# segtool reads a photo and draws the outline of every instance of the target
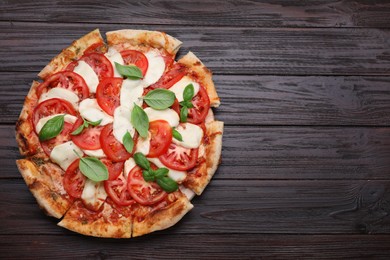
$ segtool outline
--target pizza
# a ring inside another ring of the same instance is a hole
[[[175,56],[183,42],[163,32],[140,30],[119,30],[106,33],[107,44],[103,39],[98,28],[77,40],[50,61],[39,74],[40,81],[33,81],[16,126],[16,139],[23,159],[15,161],[28,187],[45,213],[59,219],[59,226],[81,234],[99,237],[124,238],[136,237],[173,226],[192,208],[191,199],[196,195],[200,195],[211,180],[220,162],[222,144],[223,122],[215,120],[211,107],[217,107],[221,104],[212,79],[212,73],[191,51],[175,62]]]

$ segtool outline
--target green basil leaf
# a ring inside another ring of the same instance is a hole
[[[127,152],[132,153],[134,146],[134,142],[129,132],[126,132],[126,133],[123,137],[122,141],[124,146],[127,151]]]
[[[85,158],[80,158],[79,167],[80,170],[85,176],[93,181],[97,182],[105,180],[107,180],[109,175],[108,170],[105,164],[104,164],[98,159],[94,157],[83,157]]]
[[[142,153],[138,152],[134,154],[133,157],[137,165],[144,169],[145,170],[149,170],[150,168],[150,164],[146,157],[142,154]]]
[[[188,84],[185,88],[183,92],[183,97],[184,101],[191,101],[194,95],[194,87],[192,83]]]
[[[187,122],[188,112],[188,108],[185,106],[183,106],[180,111],[180,122],[184,122],[183,123]]]
[[[141,137],[146,138],[148,135],[149,124],[149,120],[147,115],[144,110],[140,107],[138,105],[134,104],[134,107],[131,113],[131,122]]]
[[[175,99],[175,95],[172,91],[165,89],[156,89],[151,91],[143,98],[146,103],[151,107],[154,109],[161,110],[168,108],[174,103]]]
[[[178,185],[174,180],[167,176],[166,176],[156,179],[157,184],[165,191],[169,193],[172,192],[176,191],[178,189]]]
[[[145,181],[150,182],[155,180],[155,177],[152,171],[147,170],[143,170],[143,177]]]
[[[193,108],[194,107],[192,103],[190,102],[192,101],[181,101],[180,104],[182,106],[186,106],[188,108]]]
[[[167,168],[161,168],[157,169],[154,173],[154,175],[156,179],[161,178],[167,176],[167,175],[169,171]]]
[[[86,127],[84,123],[83,124],[78,127],[78,128],[71,133],[71,135],[79,135],[84,129]]]
[[[142,71],[137,66],[133,65],[122,65],[116,62],[115,61],[115,66],[119,73],[123,76],[127,78],[134,79],[142,79],[143,77]]]
[[[176,129],[173,129],[172,132],[173,137],[179,141],[183,141],[182,136]]]
[[[90,121],[85,120],[85,122],[89,125],[96,126],[101,125],[99,124],[103,121],[102,120],[101,118],[100,120],[92,122]]]
[[[55,137],[60,134],[63,129],[64,125],[64,119],[65,115],[60,115],[56,116],[47,121],[42,128],[39,134],[39,140],[42,141],[48,140]]]

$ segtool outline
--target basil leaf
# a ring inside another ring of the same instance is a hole
[[[83,124],[78,127],[78,128],[71,133],[71,135],[79,135],[84,129],[86,127],[84,123]]]
[[[143,99],[148,105],[154,109],[161,110],[171,107],[175,100],[175,95],[172,91],[165,89],[157,89],[150,91]]]
[[[134,142],[129,132],[126,132],[126,133],[123,137],[122,141],[124,146],[127,151],[127,152],[132,153],[134,146]]]
[[[179,141],[183,141],[182,136],[176,129],[173,129],[172,132],[173,137]]]
[[[161,178],[167,176],[167,175],[169,171],[167,168],[161,168],[157,169],[154,173],[155,178],[158,178],[156,179]]]
[[[144,180],[148,182],[156,180],[155,179],[155,177],[152,171],[147,170],[143,170],[143,176]]]
[[[65,115],[59,115],[57,116],[56,116],[47,121],[42,128],[39,134],[39,140],[42,141],[48,140],[55,137],[59,134],[60,134],[63,129],[64,125],[64,119]]]
[[[182,106],[186,106],[188,108],[193,108],[194,107],[192,103],[190,102],[192,101],[181,101],[180,104]]]
[[[144,169],[145,170],[149,170],[150,168],[150,164],[146,157],[142,154],[142,153],[138,152],[134,154],[133,157],[137,165]]]
[[[101,118],[100,120],[92,122],[90,121],[85,120],[85,122],[89,125],[96,126],[101,125],[99,124],[103,121],[102,120]]]
[[[140,107],[138,105],[134,104],[134,107],[131,113],[131,122],[132,124],[140,135],[141,137],[146,138],[148,135],[149,124],[149,120],[147,115],[144,110]]]
[[[122,65],[116,62],[115,61],[115,66],[118,71],[122,76],[132,79],[142,79],[143,77],[142,71],[136,66],[134,65]]]
[[[169,193],[172,192],[176,191],[178,189],[178,185],[174,180],[167,176],[163,176],[165,177],[157,178],[156,180],[157,184],[165,191]]]
[[[194,95],[194,87],[192,83],[188,84],[185,88],[183,92],[183,97],[184,101],[191,101]]]
[[[80,170],[85,176],[93,181],[97,182],[105,180],[107,180],[109,175],[107,167],[98,159],[94,157],[83,157],[85,158],[80,158],[79,167]]]
[[[180,122],[187,122],[188,112],[188,108],[185,106],[183,106],[180,111]]]

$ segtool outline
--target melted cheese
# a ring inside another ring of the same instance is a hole
[[[77,159],[79,158],[77,154],[82,155],[83,153],[81,149],[75,145],[72,141],[69,141],[62,144],[55,146],[50,155],[50,159],[54,162],[58,164],[63,170],[66,170],[69,166],[72,163]]]
[[[135,160],[133,158],[129,158],[129,159],[125,161],[124,168],[124,175],[127,180],[127,178],[129,173],[136,165]]]
[[[79,97],[73,92],[67,89],[59,87],[56,87],[51,89],[47,92],[42,94],[40,97],[38,102],[40,103],[44,101],[49,99],[56,98],[62,99],[67,101],[73,105],[73,107],[77,109],[79,100]]]
[[[122,84],[120,92],[120,102],[121,106],[127,106],[125,107],[133,108],[135,102],[138,106],[142,105],[143,100],[141,99],[144,90],[142,85],[141,84],[141,80],[137,80],[125,79]]]
[[[165,62],[161,54],[156,50],[152,50],[146,53],[145,54],[145,55],[148,61],[148,69],[143,80],[143,85],[145,88],[157,82],[163,74],[165,70]]]
[[[150,162],[154,163],[156,166],[160,168],[163,167],[167,168],[169,171],[168,176],[177,182],[182,182],[186,177],[186,172],[184,171],[179,171],[171,169],[166,166],[157,158],[147,158]]]
[[[125,132],[129,132],[131,136],[134,136],[135,130],[133,126],[130,121],[131,119],[131,109],[127,107],[123,106],[120,106],[115,109],[114,113],[113,130],[113,134],[116,139],[121,143],[123,143],[123,136],[127,133]]]
[[[88,207],[97,211],[102,205],[107,197],[107,194],[105,190],[103,182],[95,182],[89,179],[86,179],[85,185],[82,193],[81,198],[84,204],[88,206]]]
[[[178,141],[177,139],[173,138],[174,143],[187,148],[197,148],[200,146],[203,136],[203,132],[202,128],[194,124],[188,123],[181,123],[176,129],[181,135],[183,141]]]
[[[144,110],[148,116],[150,122],[157,120],[163,120],[167,121],[170,125],[172,127],[176,127],[178,124],[179,126],[179,117],[177,113],[172,109],[158,110],[153,109],[149,107],[148,107],[144,109]]]
[[[192,200],[192,199],[195,195],[194,191],[190,190],[192,189],[187,188],[182,185],[180,185],[179,188],[182,193],[189,199],[187,200]]]
[[[151,135],[149,131],[148,134],[147,138],[145,138],[139,137],[137,143],[136,148],[136,152],[139,152],[145,155],[147,155],[149,153],[150,149],[150,145]]]
[[[96,89],[99,83],[99,80],[97,75],[91,67],[85,62],[81,60],[79,62],[78,60],[78,65],[74,68],[74,72],[78,74],[83,78],[87,85],[91,94],[96,92]]]
[[[63,114],[54,114],[40,119],[37,124],[36,126],[36,130],[38,134],[39,133],[44,125],[48,122],[47,121],[57,116],[61,115]],[[73,116],[74,115],[65,114],[64,121],[69,123],[73,124],[77,121],[77,117]]]
[[[112,117],[102,110],[98,104],[96,99],[86,99],[81,102],[80,101],[79,109],[80,115],[87,120],[93,122],[98,121],[102,118],[102,122],[99,124],[101,125],[105,125],[113,122],[113,117]]]
[[[103,55],[105,55],[105,56],[110,62],[113,68],[114,72],[114,77],[122,77],[121,75],[116,68],[115,63],[115,62],[121,65],[124,65],[124,62],[122,57],[120,53],[113,48],[109,48],[107,53]]]
[[[83,150],[84,153],[89,156],[100,158],[106,157],[106,155],[102,149],[99,149],[95,150]]]
[[[170,88],[168,89],[173,92],[174,92],[177,99],[180,102],[184,100],[183,98],[183,94],[184,90],[187,85],[192,84],[194,88],[194,97],[199,91],[199,84],[191,80],[193,79],[189,78],[191,77],[185,76],[181,79]]]

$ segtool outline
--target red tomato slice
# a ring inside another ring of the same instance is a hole
[[[134,50],[125,50],[127,51],[122,51],[121,54],[125,64],[128,65],[135,65],[140,68],[141,71],[142,73],[144,77],[146,73],[148,68],[148,61],[145,55],[141,52]]]
[[[100,42],[93,44],[87,48],[84,52],[84,56],[85,54],[96,53],[105,53],[106,51],[106,47],[104,43],[105,42]]]
[[[153,182],[146,182],[143,177],[142,170],[139,166],[135,166],[130,172],[128,178],[128,189],[130,193],[134,200],[143,205],[152,205],[157,203],[166,197],[167,193],[163,190],[162,190],[160,186]]]
[[[121,143],[117,141],[113,134],[113,124],[107,124],[103,129],[100,136],[100,143],[103,150],[109,159],[110,159],[115,162],[124,161],[130,158],[131,154],[126,151],[125,147]],[[136,145],[138,137],[136,133],[133,138],[134,142],[134,148],[132,153],[134,152]]]
[[[197,94],[192,100],[192,105],[193,103],[194,107],[189,109],[188,114],[187,121],[190,123],[197,124],[202,123],[205,119],[207,115],[210,108],[210,101],[207,93],[205,89],[201,86],[200,87],[199,91]]]
[[[64,125],[64,127],[60,134],[58,135],[54,138],[41,142],[42,147],[45,153],[49,156],[50,156],[51,152],[54,148],[56,146],[66,142],[70,140],[71,139],[70,134],[72,131],[72,124],[65,122]]]
[[[127,181],[123,175],[119,175],[119,177],[113,180],[108,180],[104,182],[104,186],[107,193],[110,198],[118,205],[123,206],[127,206],[131,205],[135,202],[131,196],[129,191],[128,190],[128,186]]]
[[[149,127],[149,131],[151,134],[150,146],[150,150],[148,156],[149,157],[157,157],[163,154],[167,151],[172,140],[172,129],[168,122],[164,120],[158,120],[150,122]]]
[[[121,78],[104,78],[99,84],[97,87],[96,94],[97,101],[100,107],[108,114],[112,116],[114,115],[114,111],[120,104],[120,92],[123,81],[123,79]]]
[[[64,71],[53,74],[49,77],[41,84],[37,88],[37,93],[38,97],[52,88],[59,87],[69,90],[75,93],[81,99],[86,99],[89,95],[89,91],[88,87],[83,78],[79,75],[71,71]]]
[[[173,65],[172,69],[171,69],[166,73],[154,84],[148,87],[152,89],[161,88],[169,89],[171,87],[183,77],[187,72],[187,68],[183,65],[179,63],[177,63]]]
[[[82,194],[86,180],[86,178],[81,172],[79,169],[79,159],[77,159],[68,167],[64,175],[63,182],[64,188],[69,195],[75,198],[80,198]]]
[[[67,101],[61,99],[56,98],[50,99],[49,99],[39,104],[34,110],[32,117],[32,121],[35,127],[37,125],[38,121],[42,118],[52,115],[57,114],[65,114],[76,115],[76,112],[72,105]]]
[[[100,82],[103,78],[108,77],[113,77],[114,74],[112,65],[110,61],[102,54],[100,53],[93,52],[84,55],[79,59],[85,61],[87,64],[91,66],[91,67],[97,75]],[[78,61],[74,61],[69,64],[68,65],[65,70],[68,71],[73,71],[76,66],[78,65]]]
[[[91,150],[96,150],[101,148],[100,141],[99,137],[103,128],[103,126],[89,126],[86,128],[84,128],[82,132],[78,135],[72,135],[71,138],[74,143],[79,147],[82,149]],[[79,126],[81,126],[84,122],[82,118],[79,118],[75,123],[73,127],[72,132],[76,130]]]
[[[198,155],[198,149],[191,149],[180,146],[173,143],[171,143],[166,153],[160,156],[159,158],[162,163],[169,168],[176,170],[183,171],[185,171],[195,167],[197,161]]]
[[[109,173],[109,177],[108,180],[114,180],[122,173],[124,166],[124,162],[113,162],[110,160],[104,158],[100,160],[102,161],[101,162],[105,164],[107,168]]]

